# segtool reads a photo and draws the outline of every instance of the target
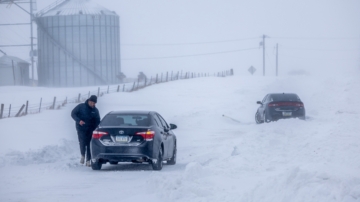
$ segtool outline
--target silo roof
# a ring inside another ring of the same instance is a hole
[[[59,5],[52,7],[54,8],[44,8],[45,12],[41,11],[38,13],[38,17],[63,15],[61,16],[68,15],[118,15],[113,11],[111,11],[95,3],[90,0],[63,0],[62,3],[58,4]]]

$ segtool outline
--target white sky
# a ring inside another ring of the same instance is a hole
[[[129,77],[135,77],[139,71],[144,71],[148,75],[169,71],[216,72],[234,68],[236,73],[248,74],[247,70],[251,65],[258,69],[256,75],[262,75],[262,49],[256,49],[236,52],[187,57],[180,57],[161,59],[143,59],[129,60],[127,59],[179,56],[259,48],[259,43],[263,34],[267,35],[266,44],[266,73],[270,76],[275,76],[275,45],[279,43],[279,62],[280,74],[284,75],[293,70],[303,70],[310,74],[329,73],[360,68],[360,0],[305,0],[299,1],[277,0],[266,1],[262,0],[247,1],[233,0],[194,0],[156,1],[138,0],[134,1],[92,0],[105,7],[115,11],[120,17],[121,64],[122,71]],[[0,26],[0,45],[15,44],[29,44],[29,26]],[[29,22],[28,16],[13,4],[9,9],[6,5],[0,5],[0,23]],[[30,48],[0,48],[9,54],[27,59]],[[38,11],[54,1],[38,0]],[[228,40],[232,41],[218,43],[208,43]],[[21,4],[26,8],[28,5]]]

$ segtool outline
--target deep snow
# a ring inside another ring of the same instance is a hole
[[[102,117],[109,111],[127,109],[153,110],[159,112],[171,123],[177,124],[178,128],[174,131],[178,139],[178,163],[173,166],[165,166],[161,172],[152,171],[148,164],[120,164],[115,166],[105,165],[101,171],[93,171],[89,168],[79,164],[79,151],[75,129],[70,113],[77,104],[68,104],[59,110],[46,110],[39,114],[0,120],[1,137],[0,150],[0,201],[93,201],[240,201],[244,202],[305,201],[323,202],[338,201],[351,202],[360,201],[360,109],[357,102],[360,98],[360,81],[356,75],[350,75],[321,78],[309,75],[278,77],[236,76],[223,78],[213,77],[183,80],[155,85],[132,93],[111,93],[99,98],[97,106]],[[308,120],[289,119],[260,125],[255,124],[254,117],[257,107],[256,101],[261,100],[269,92],[293,92],[298,94],[305,104]],[[42,88],[32,88],[31,93],[23,94],[17,92],[27,90],[20,87],[0,87],[0,103],[4,97],[13,97],[38,100],[43,94]],[[79,89],[48,89],[56,94],[75,96]],[[240,121],[239,123],[222,116],[224,114]]]

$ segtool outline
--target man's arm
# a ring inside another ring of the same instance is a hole
[[[80,122],[80,118],[78,117],[78,113],[80,108],[80,104],[78,105],[72,110],[71,115],[71,116],[76,123],[79,123]]]

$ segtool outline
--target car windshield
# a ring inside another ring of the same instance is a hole
[[[100,124],[102,126],[149,126],[150,124],[149,120],[149,115],[145,114],[107,114],[102,120]]]
[[[273,94],[271,97],[271,101],[300,101],[300,98],[295,94]]]

